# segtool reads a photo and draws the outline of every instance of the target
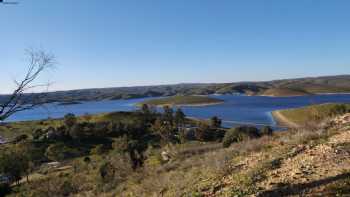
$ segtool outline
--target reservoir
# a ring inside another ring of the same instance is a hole
[[[350,103],[350,94],[328,94],[326,95],[316,95],[292,97],[274,97],[256,96],[234,95],[211,95],[210,97],[218,98],[223,100],[226,102],[216,105],[189,107],[191,106],[181,107],[187,116],[204,119],[209,118],[213,116],[217,116],[223,120],[223,126],[230,127],[237,125],[268,125],[275,126],[276,124],[271,114],[272,111],[276,110],[300,107],[314,104],[331,103]],[[37,108],[26,111],[20,112],[9,118],[7,121],[18,121],[39,120],[49,118],[60,118],[68,113],[72,113],[76,115],[93,114],[118,111],[133,111],[138,109],[135,104],[153,98],[145,98],[141,99],[117,100],[92,101],[71,105],[60,105],[57,103],[53,103]]]

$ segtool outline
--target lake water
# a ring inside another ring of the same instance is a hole
[[[222,99],[225,101],[223,104],[198,107],[181,107],[187,116],[206,119],[216,115],[223,120],[223,126],[230,127],[239,124],[247,124],[268,125],[275,126],[276,124],[271,115],[271,112],[275,110],[300,107],[312,104],[331,103],[350,103],[350,94],[331,94],[327,95],[320,95],[293,97],[271,97],[255,96],[233,95],[212,95],[211,97]],[[151,98],[145,99],[116,100],[112,101],[104,101],[84,102],[80,104],[72,105],[59,105],[55,103],[47,105],[46,106],[18,113],[8,119],[8,121],[20,121],[45,119],[49,117],[52,118],[60,118],[69,113],[73,113],[77,115],[94,114],[105,112],[122,111],[130,111],[137,110],[135,104]]]

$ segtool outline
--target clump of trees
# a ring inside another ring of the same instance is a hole
[[[14,181],[17,185],[18,184],[22,177],[27,174],[27,170],[29,169],[29,161],[28,156],[20,152],[12,151],[6,151],[8,152],[3,152],[0,156],[0,174],[8,179],[8,183],[13,183]]]
[[[159,115],[155,120],[151,127],[151,131],[155,134],[159,136],[162,144],[173,143],[175,143],[181,141],[180,138],[183,134],[184,126],[185,128],[186,117],[183,111],[179,108],[177,109],[175,113],[174,112],[172,108],[168,106],[164,106],[163,109],[164,113]]]

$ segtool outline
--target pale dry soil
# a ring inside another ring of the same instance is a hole
[[[290,144],[288,145],[278,142],[272,146],[275,146],[267,151],[254,152],[240,158],[235,158],[232,164],[230,173],[217,182],[217,190],[204,192],[204,196],[334,196],[336,195],[325,190],[330,184],[346,179],[350,179],[350,117],[348,113],[344,118],[339,118],[335,120],[337,124],[342,124],[327,138],[322,139],[315,144]],[[350,194],[340,195],[341,196],[350,196]]]
[[[283,160],[279,168],[266,172],[267,179],[260,183],[258,185],[266,190],[260,193],[261,196],[288,195],[294,195],[301,194],[313,196],[313,195],[322,194],[322,187],[326,184],[330,183],[338,178],[349,175],[349,174],[345,172],[350,172],[350,153],[341,149],[342,144],[350,143],[350,130],[348,130],[331,137],[328,142],[312,147],[307,146],[302,149],[302,152],[294,157]]]

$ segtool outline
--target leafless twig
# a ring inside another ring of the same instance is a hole
[[[41,87],[43,86],[47,87],[51,84],[36,84],[36,81],[41,74],[45,71],[53,67],[55,63],[55,57],[52,55],[42,50],[35,50],[31,49],[26,51],[29,58],[28,60],[29,62],[28,69],[23,79],[19,81],[15,80],[16,87],[12,94],[3,102],[0,103],[0,121],[3,121],[12,115],[20,111],[28,110],[41,105],[45,104],[45,99],[43,99],[43,94],[29,94],[25,95],[26,92],[35,88]]]

